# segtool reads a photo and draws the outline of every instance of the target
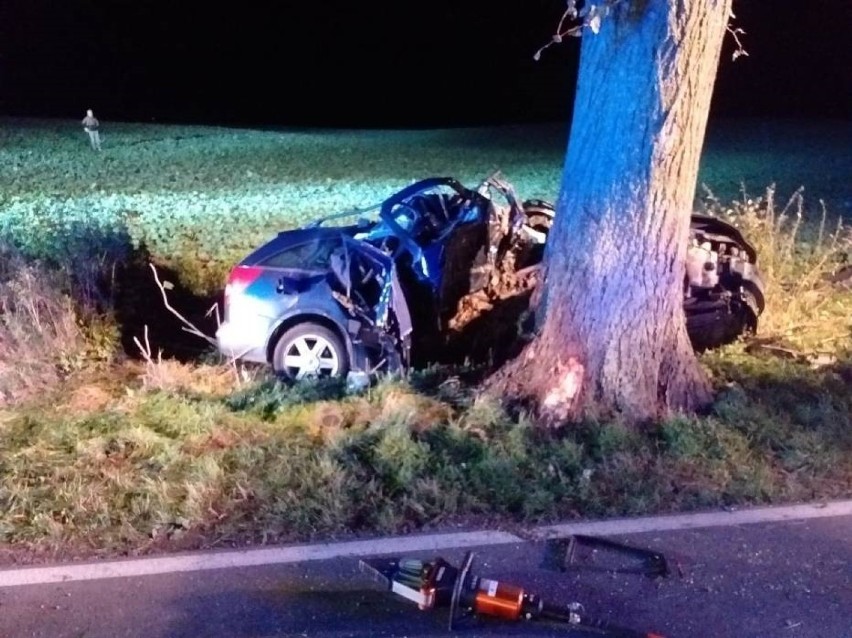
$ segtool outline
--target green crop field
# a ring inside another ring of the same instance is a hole
[[[524,198],[556,199],[567,136],[565,126],[547,125],[411,131],[249,130],[208,127],[113,123],[104,124],[104,151],[98,154],[91,152],[76,122],[2,119],[0,123],[0,236],[32,256],[97,255],[121,249],[123,243],[144,244],[158,259],[212,269],[203,285],[210,287],[229,265],[269,235],[326,214],[377,203],[397,189],[422,177],[449,174],[472,186],[494,170],[501,170]],[[834,215],[852,210],[851,163],[852,126],[841,122],[723,122],[711,124],[699,178],[721,198],[737,197],[742,185],[755,196],[774,181],[781,199],[804,184],[812,208],[822,197]]]

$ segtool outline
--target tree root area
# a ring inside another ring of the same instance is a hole
[[[485,289],[470,294],[462,298],[454,315],[448,322],[449,329],[445,345],[446,363],[468,364],[484,368],[489,371],[517,356],[532,337],[534,320],[530,305],[535,303],[535,292],[541,268],[536,265],[517,271],[506,269],[495,275]]]

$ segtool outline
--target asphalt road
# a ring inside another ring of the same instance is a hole
[[[665,553],[673,574],[663,579],[579,569],[562,572],[542,567],[546,551],[542,542],[487,546],[477,550],[476,572],[518,584],[555,602],[581,601],[589,613],[637,629],[675,637],[798,638],[852,638],[852,515],[814,520],[635,534],[617,539]],[[376,585],[358,570],[356,557],[289,564],[0,588],[0,638],[32,636],[55,638],[116,638],[122,636],[152,638],[304,636],[313,638],[448,636],[445,612],[426,613],[377,589]],[[467,638],[509,636],[565,636],[567,632],[556,626],[481,621],[458,634]],[[447,560],[461,562],[465,549],[440,551]]]

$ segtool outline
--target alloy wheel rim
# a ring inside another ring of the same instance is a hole
[[[308,334],[297,337],[288,343],[285,348],[282,363],[289,376],[297,380],[327,376],[335,376],[340,368],[340,358],[335,348],[328,339],[321,336]]]

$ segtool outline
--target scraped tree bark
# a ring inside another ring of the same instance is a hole
[[[687,336],[683,306],[686,247],[700,155],[721,48],[732,0],[620,0],[600,22],[599,34],[583,33],[573,119],[555,222],[549,237],[544,261],[545,276],[537,313],[537,336],[518,358],[508,363],[489,383],[492,392],[533,405],[544,422],[554,425],[582,417],[617,414],[631,422],[641,422],[675,412],[696,410],[711,400],[710,384],[699,365]]]

